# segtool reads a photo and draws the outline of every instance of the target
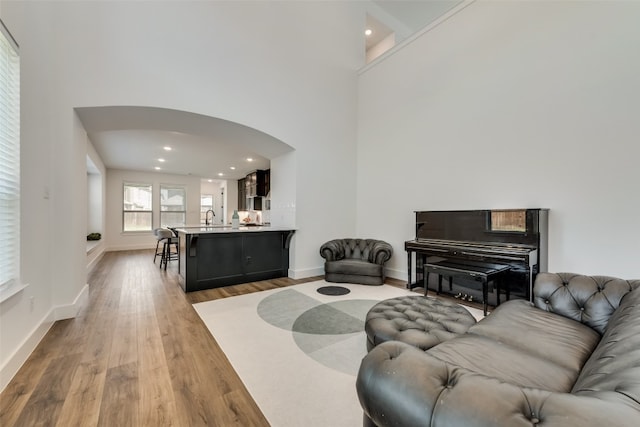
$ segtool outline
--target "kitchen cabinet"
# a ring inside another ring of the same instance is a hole
[[[265,190],[265,170],[256,170],[246,176],[245,181],[246,197],[262,197],[266,196],[267,192]]]
[[[270,169],[266,170],[265,171],[265,178],[264,176],[265,184],[265,198],[270,192]]]
[[[238,180],[238,210],[241,211],[247,210],[247,202],[246,197],[247,199],[246,190],[246,179],[242,179]]]
[[[180,249],[179,274],[179,283],[184,291],[188,292],[214,288],[236,284],[265,280],[287,276],[289,267],[289,249],[291,239],[295,231],[287,228],[255,227],[240,227],[240,229],[201,227],[187,228],[177,229]]]

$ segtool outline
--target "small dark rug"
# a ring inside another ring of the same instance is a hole
[[[339,286],[324,286],[317,289],[317,292],[324,295],[330,295],[334,296],[343,295],[350,293],[350,290],[347,288]]]

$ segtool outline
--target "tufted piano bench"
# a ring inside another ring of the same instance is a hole
[[[438,299],[419,296],[405,296],[382,301],[371,308],[367,314],[365,322],[365,330],[367,337],[367,350],[369,351],[382,342],[394,340],[403,342],[425,350],[465,332],[471,326],[476,323],[476,319],[465,308],[458,304]]]

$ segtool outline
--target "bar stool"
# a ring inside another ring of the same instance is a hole
[[[164,244],[162,250],[159,250],[160,246],[160,243],[167,237],[160,237],[158,234],[159,231],[164,230],[161,228],[156,228],[152,231],[157,241],[154,257],[153,262],[155,263],[156,259],[158,255],[161,255],[161,260],[164,249]]]
[[[178,238],[174,234],[171,230],[162,228],[157,231],[157,239],[163,240],[163,248],[161,256],[160,267],[161,269],[164,262],[164,269],[166,270],[168,261],[174,260],[178,260],[179,252]],[[176,251],[172,251],[172,247],[174,247]]]

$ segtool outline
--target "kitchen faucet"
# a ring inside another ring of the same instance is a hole
[[[211,225],[213,225],[213,219],[215,216],[215,212],[211,209],[209,210],[207,210],[205,214],[205,224],[206,226],[210,225],[209,220],[209,213],[210,211],[212,215],[211,218]]]

